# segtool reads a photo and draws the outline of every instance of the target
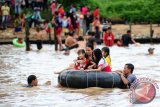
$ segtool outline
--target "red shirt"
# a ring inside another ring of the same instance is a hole
[[[61,16],[64,16],[64,12],[63,8],[59,8],[58,11],[59,14],[60,12]]]
[[[99,9],[95,9],[93,13],[93,16],[96,18],[100,17],[99,16]]]
[[[111,33],[105,33],[104,37],[103,38],[103,42],[105,46],[113,46],[114,42],[114,35]]]

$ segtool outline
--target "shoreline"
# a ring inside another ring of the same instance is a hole
[[[151,38],[139,38],[137,39],[135,38],[135,41],[142,44],[148,44],[151,43]],[[0,45],[8,45],[8,44],[13,44],[11,39],[8,39],[8,40],[0,40]],[[160,38],[152,38],[152,42],[153,44],[160,44]],[[43,40],[43,44],[54,44],[54,40],[51,41],[51,43],[50,42],[49,40]],[[30,40],[30,44],[36,44],[36,40]],[[114,44],[116,44],[117,41],[118,41],[118,39],[116,39],[114,40]],[[63,43],[65,42],[65,40],[62,40]],[[100,42],[103,43],[103,42]],[[102,40],[101,40],[102,41]]]

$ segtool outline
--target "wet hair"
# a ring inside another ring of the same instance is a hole
[[[131,73],[133,73],[134,67],[134,65],[130,63],[128,63],[124,65],[127,65],[127,68],[131,70]]]
[[[88,43],[86,46],[87,47],[91,48],[93,51],[94,47],[94,46]]]
[[[78,55],[81,54],[85,54],[85,50],[83,49],[79,49],[77,53]]]
[[[95,60],[94,58],[93,56],[93,60],[98,66],[98,64],[102,57],[102,53],[100,49],[96,49],[93,51],[93,55],[95,56]]]
[[[29,75],[27,81],[28,83],[29,86],[32,82],[32,81],[37,79],[38,78],[34,75],[30,75],[30,77]]]
[[[80,35],[77,39],[79,40],[77,41],[84,41],[84,38],[81,36]]]
[[[131,30],[127,30],[127,33],[131,33]]]
[[[107,47],[103,47],[102,50],[103,51],[106,53],[106,57],[105,55],[106,58],[109,54],[110,56],[110,49]]]

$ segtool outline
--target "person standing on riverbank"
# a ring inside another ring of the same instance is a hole
[[[7,4],[6,2],[1,8],[2,14],[2,24],[4,30],[5,28],[6,30],[7,26],[8,21],[7,21],[10,14],[10,8]]]

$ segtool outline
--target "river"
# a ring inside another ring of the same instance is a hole
[[[117,89],[119,88],[110,89],[100,88],[96,87],[84,89],[76,89],[57,87],[57,79],[58,75],[54,74],[55,71],[61,70],[68,66],[77,56],[74,49],[69,56],[65,56],[62,52],[54,52],[54,45],[44,45],[41,51],[36,51],[36,45],[32,45],[32,51],[26,52],[24,48],[16,48],[11,45],[1,45],[0,48],[0,107],[72,107],[70,106],[79,107],[117,107],[115,106],[124,107],[159,107],[160,103],[160,92],[158,89],[157,91],[155,99],[151,102],[147,104],[137,105],[139,104],[131,104],[129,95],[130,91],[127,89]],[[112,69],[115,70],[119,69],[123,69],[125,63],[129,62],[134,64],[135,68],[134,73],[138,78],[143,77],[147,77],[156,80],[158,85],[160,86],[160,46],[158,43],[157,45],[143,44],[144,45],[138,46],[131,45],[129,48],[122,48],[115,46],[110,48],[111,53],[112,65]],[[27,83],[27,77],[32,74],[37,75],[39,86],[31,88],[24,87]],[[149,47],[155,47],[155,55],[146,55]],[[97,47],[102,48],[102,45]]]

